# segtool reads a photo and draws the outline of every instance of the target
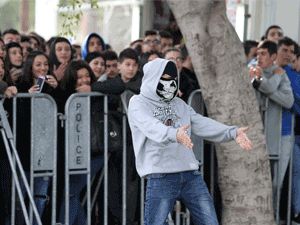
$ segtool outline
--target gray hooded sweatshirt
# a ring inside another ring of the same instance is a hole
[[[294,102],[293,92],[291,86],[289,79],[286,73],[282,74],[283,75],[274,74],[274,70],[279,67],[275,65],[273,65],[263,70],[263,76],[261,82],[257,91],[256,90],[256,95],[259,102],[260,110],[263,114],[264,125],[265,131],[267,148],[270,154],[274,154],[276,155],[280,154],[281,144],[281,138],[282,122],[281,124],[282,116],[282,108],[291,108]]]
[[[199,163],[196,159],[192,150],[177,142],[176,135],[178,128],[184,125],[190,125],[188,132],[190,136],[192,133],[210,141],[217,142],[229,141],[235,138],[237,128],[234,126],[228,126],[208,118],[204,117],[197,113],[181,99],[176,97],[168,102],[164,101],[157,95],[156,90],[160,79],[168,61],[164,59],[156,59],[144,65],[144,76],[142,82],[141,90],[140,94],[132,97],[129,102],[128,115],[129,124],[132,132],[133,145],[136,159],[136,166],[138,174],[143,177],[149,174],[158,173],[172,173],[195,170],[199,169]]]

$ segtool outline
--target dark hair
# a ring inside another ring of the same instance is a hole
[[[31,38],[36,40],[38,44],[39,48],[41,45],[41,41],[37,36],[33,35],[29,35],[29,39],[31,39]]]
[[[99,52],[90,52],[92,53],[88,53],[85,59],[86,62],[89,63],[94,59],[100,57],[104,60],[105,63],[106,60],[103,54]]]
[[[173,37],[170,32],[163,30],[159,32],[160,37],[163,38],[173,39]]]
[[[1,57],[0,56],[0,61],[1,59],[4,65],[5,65],[4,59]]]
[[[264,38],[266,39],[270,30],[273,29],[281,29],[282,31],[282,28],[280,26],[276,25],[272,25],[268,27],[265,33]]]
[[[30,42],[30,40],[28,36],[26,35],[21,35],[21,42],[20,40],[21,44],[23,42]]]
[[[298,43],[294,42],[294,51],[295,55],[298,55],[300,51],[300,45],[299,47]]]
[[[112,46],[110,44],[106,43],[105,46],[105,50],[111,50],[112,48]],[[103,50],[104,50],[104,49],[103,48]]]
[[[89,45],[89,43],[92,37],[95,37],[99,39],[102,47],[102,51],[104,51],[106,48],[105,43],[103,39],[100,35],[95,33],[91,33],[88,39],[87,44],[87,49]]]
[[[157,35],[159,33],[155,30],[146,30],[144,34],[145,38],[147,36],[153,35]]]
[[[245,54],[247,57],[250,52],[251,48],[257,47],[259,43],[257,41],[253,40],[247,40],[243,42],[244,52],[245,50]]]
[[[41,55],[46,57],[47,60],[49,65],[49,69],[47,72],[47,74],[52,74],[51,67],[50,69],[49,59],[47,55],[44,52],[40,51],[36,51],[38,50],[30,52],[25,62],[23,67],[21,79],[25,82],[31,85],[33,84],[34,80],[34,75],[32,71],[32,67],[35,59],[36,57]]]
[[[11,28],[9,29],[7,29],[3,31],[2,36],[6,35],[7,34],[20,35],[20,32],[19,34],[18,30]]]
[[[0,43],[1,41],[4,45],[5,44],[3,39],[0,37]]]
[[[7,81],[8,77],[8,73],[7,68],[5,62],[5,61],[1,56],[0,59],[3,63],[4,65],[4,72],[3,81]]]
[[[51,37],[46,41],[46,45],[50,46],[48,47],[50,48],[52,43],[54,42],[57,37],[58,36],[53,36]]]
[[[40,35],[34,31],[31,31],[29,34],[29,36],[32,36],[37,38],[38,40],[39,38],[39,42],[45,42],[45,39]]]
[[[106,50],[105,48],[105,46],[106,48],[105,43],[103,39],[99,34],[95,33],[90,33],[90,34],[86,36],[82,44],[81,51],[82,58],[85,59],[85,58],[89,52],[89,43],[91,39],[91,38],[95,37],[100,40],[100,43],[102,47],[102,51]]]
[[[76,83],[78,78],[77,77],[77,71],[84,68],[88,70],[91,79],[91,83],[93,83],[96,79],[92,70],[89,65],[85,61],[81,60],[76,60],[78,61],[71,61],[67,68],[66,69],[63,77],[61,81],[60,85],[62,89],[68,96],[76,92]]]
[[[52,42],[52,44],[50,46],[50,51],[49,58],[52,69],[54,65],[57,67],[61,64],[58,60],[56,54],[55,48],[57,43],[61,42],[65,42],[66,43],[70,46],[71,52],[71,57],[70,62],[73,58],[73,55],[71,43],[70,44],[69,40],[63,37],[56,37]]]
[[[86,46],[87,50],[88,53],[88,46],[90,41],[92,37],[95,37],[99,39],[102,47],[102,51],[106,50],[106,45],[102,37],[96,33],[91,33],[88,38],[86,43],[88,44]]]
[[[39,48],[41,51],[45,51],[46,49],[46,41],[42,36],[37,33],[33,31],[29,33],[29,37],[31,38],[35,38],[33,39],[37,40],[39,47]]]
[[[265,40],[260,43],[259,44],[257,47],[259,48],[257,49],[267,49],[267,50],[270,55],[270,56],[277,53],[277,44],[274,42],[269,40]]]
[[[180,49],[181,53],[181,54],[183,61],[186,60],[189,55],[189,53],[186,47],[186,45],[183,45],[183,47],[182,45]]]
[[[141,54],[140,59],[140,71],[142,71],[143,67],[148,61],[150,56],[154,54],[155,54],[160,58],[162,58],[162,56],[160,52],[154,51],[149,51],[151,52],[146,52]]]
[[[180,53],[181,57],[182,55],[181,50],[177,48],[173,47],[174,48],[170,48],[165,51],[163,55],[164,58],[167,54],[168,53],[174,51]]]
[[[137,52],[133,49],[129,48],[128,48],[124,49],[124,50],[120,52],[119,57],[119,62],[121,63],[126,59],[131,59],[136,61],[136,63],[139,63],[138,56]]]
[[[9,71],[12,67],[21,68],[22,66],[23,65],[19,66],[13,65],[10,60],[9,53],[9,49],[11,48],[15,48],[15,47],[20,49],[21,50],[21,54],[23,54],[22,52],[22,48],[19,43],[13,42],[9,42],[11,43],[6,44],[6,52],[5,63]]]
[[[141,45],[143,43],[143,39],[137,39],[133,41],[132,41],[129,46],[130,46],[130,47],[139,42],[141,42]]]
[[[296,46],[295,40],[294,42],[291,38],[290,38],[286,36],[284,37],[282,38],[284,39],[279,40],[278,43],[278,48],[282,46],[283,45],[289,46],[293,45]]]
[[[118,57],[116,52],[111,50],[107,50],[103,52],[103,54],[106,60],[118,60]]]
[[[75,48],[80,48],[82,47],[78,44],[72,44],[72,47]]]

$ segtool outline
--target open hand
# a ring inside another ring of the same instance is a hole
[[[65,71],[68,65],[68,64],[66,61],[65,63],[61,63],[58,67],[54,66],[53,72],[57,80],[59,81],[63,78],[64,74]]]
[[[252,143],[247,136],[245,132],[250,128],[247,127],[240,127],[242,128],[238,128],[236,138],[235,140],[238,145],[243,149],[246,150],[251,150],[253,146]]]
[[[191,139],[188,134],[188,128],[191,126],[187,125],[184,125],[177,129],[177,133],[176,136],[177,142],[181,143],[182,144],[188,148],[191,149],[193,148],[193,144]]]

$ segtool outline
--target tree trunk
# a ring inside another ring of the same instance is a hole
[[[272,190],[270,168],[261,119],[255,94],[249,80],[243,48],[241,43],[232,26],[227,19],[225,0],[193,0],[187,1],[167,0],[183,34],[202,90],[209,116],[228,125],[249,126],[248,134],[254,145],[254,149],[249,152],[244,151],[234,142],[217,145],[217,151],[219,179],[219,184],[222,195],[222,225],[247,225],[251,224],[264,225],[275,224],[273,216],[272,199]]]

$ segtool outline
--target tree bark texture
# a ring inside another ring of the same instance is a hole
[[[273,215],[272,200],[272,191],[270,167],[265,142],[262,123],[255,94],[249,79],[243,47],[234,29],[227,18],[225,0],[191,0],[187,1],[167,0],[172,11],[182,32],[198,78],[209,116],[228,125],[249,126],[248,136],[252,140],[254,147],[250,152],[243,151],[234,141],[228,143],[217,145],[219,184],[222,195],[222,225],[271,225],[275,224]]]

